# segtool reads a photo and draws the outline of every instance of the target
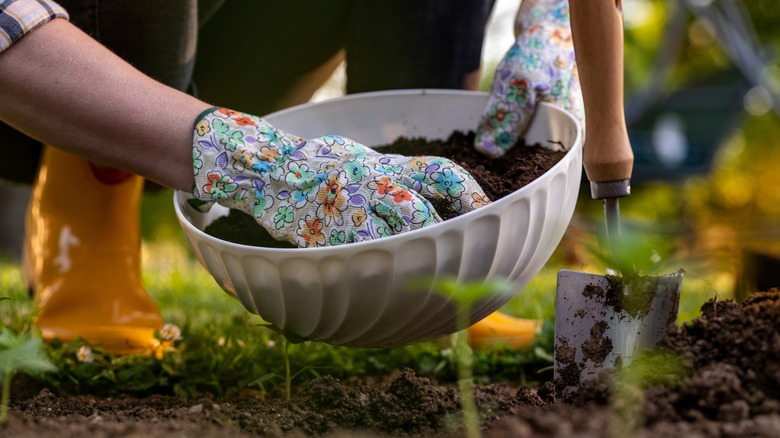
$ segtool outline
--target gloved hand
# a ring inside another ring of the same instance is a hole
[[[478,150],[491,157],[500,157],[523,136],[540,101],[550,102],[570,111],[582,122],[584,117],[583,105],[576,67],[569,20],[568,0],[523,0],[516,19],[516,41],[504,56],[495,73],[488,102],[477,129],[475,145]]]
[[[374,239],[424,227],[442,221],[429,200],[439,199],[458,213],[465,213],[490,202],[478,184],[469,173],[449,160],[436,157],[406,157],[398,155],[386,155],[343,137],[330,135],[308,140],[278,130],[263,119],[223,108],[219,108],[203,114],[196,123],[193,144],[193,157],[195,180],[194,194],[207,208],[214,202],[249,213],[275,238],[302,247],[326,246]]]

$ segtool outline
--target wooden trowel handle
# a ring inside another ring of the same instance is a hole
[[[623,29],[621,0],[569,0],[573,43],[577,62],[584,103],[586,124],[586,135],[584,149],[584,168],[593,188],[594,183],[628,182],[631,176],[634,158],[627,132],[623,100]]]

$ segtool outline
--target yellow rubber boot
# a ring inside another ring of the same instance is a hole
[[[143,178],[129,173],[99,165],[56,149],[46,146],[28,210],[24,260],[26,280],[34,295],[38,311],[36,323],[44,339],[69,341],[79,337],[115,353],[125,354],[149,351],[159,345],[153,333],[163,325],[157,306],[142,287],[140,277],[140,232],[139,215],[140,201],[143,191]]]
[[[533,343],[535,337],[543,322],[537,320],[525,319],[513,317],[497,311],[491,314],[468,328],[468,341],[470,346],[476,349],[492,347],[500,345],[515,349],[529,348]]]

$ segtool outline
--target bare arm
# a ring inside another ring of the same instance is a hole
[[[623,32],[621,0],[569,0],[572,34],[579,72],[586,117],[586,135],[584,151],[584,166],[590,182],[605,182],[626,180],[630,179],[634,159],[629,142],[625,120],[623,100]]]
[[[159,83],[140,72],[65,20],[55,19],[33,31],[0,55],[0,119],[42,142],[89,159],[136,173],[168,187],[190,191],[193,182],[192,155],[193,124],[199,114],[210,107],[207,103]]]

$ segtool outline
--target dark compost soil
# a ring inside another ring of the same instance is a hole
[[[670,331],[656,351],[679,358],[685,366],[684,372],[659,364],[651,369],[653,383],[642,389],[637,386],[612,390],[610,375],[581,387],[577,394],[555,401],[553,381],[536,388],[503,383],[474,387],[483,435],[493,437],[569,436],[590,437],[614,436],[769,437],[780,436],[780,292],[773,290],[754,294],[741,305],[731,301],[708,301],[702,308],[702,316]],[[364,380],[339,381],[326,375],[309,383],[288,402],[248,390],[234,390],[220,398],[183,399],[172,396],[107,398],[57,395],[46,389],[12,401],[9,424],[2,434],[11,437],[67,436],[113,437],[117,436],[170,437],[191,436],[384,436],[439,437],[464,436],[458,425],[459,405],[458,392],[452,384],[441,384],[406,369],[387,376],[383,383]]]
[[[448,158],[464,167],[477,181],[491,200],[495,201],[513,192],[539,177],[557,163],[566,153],[562,151],[554,151],[537,145],[529,146],[519,144],[512,148],[500,159],[489,159],[474,148],[474,132],[466,132],[454,131],[447,140],[430,140],[422,138],[400,138],[391,144],[378,147],[382,152],[411,156],[427,155]],[[291,244],[276,241],[247,214],[233,210],[228,215],[213,221],[205,230],[208,234],[231,242],[257,246],[291,248]],[[448,220],[456,215],[442,203],[432,202],[442,219]]]
[[[417,138],[400,138],[390,145],[380,147],[379,150],[385,153],[391,153],[409,156],[421,155],[436,156],[447,158],[461,165],[475,178],[490,199],[495,201],[515,191],[536,179],[548,170],[566,154],[562,151],[555,151],[536,145],[526,145],[519,143],[499,159],[489,159],[474,148],[474,132],[465,133],[455,130],[447,140],[442,141]]]

